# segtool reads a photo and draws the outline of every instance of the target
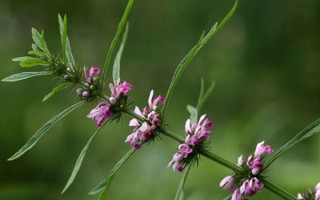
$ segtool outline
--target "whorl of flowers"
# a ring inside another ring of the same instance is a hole
[[[111,95],[108,99],[108,101],[104,101],[98,104],[95,108],[91,110],[87,117],[92,119],[96,122],[99,127],[110,117],[119,112],[119,107],[121,107],[125,105],[127,100],[126,94],[130,91],[132,87],[131,84],[127,83],[126,81],[122,82],[121,83],[119,79],[117,83],[117,84],[114,85],[110,83],[109,86],[110,92],[111,90]],[[95,79],[96,75],[97,77],[101,70],[97,67],[92,67],[91,66],[89,74],[85,68],[84,72],[87,83],[88,84],[92,84]],[[85,91],[81,88],[77,90],[77,94],[84,96],[88,94],[89,96],[89,91]]]
[[[182,172],[186,166],[196,158],[198,154],[198,150],[200,150],[204,148],[207,144],[206,143],[207,139],[209,139],[211,135],[211,131],[207,130],[207,128],[213,128],[213,122],[209,121],[206,117],[206,115],[202,115],[200,118],[198,123],[195,123],[191,124],[191,120],[189,118],[186,122],[185,126],[185,130],[186,134],[185,143],[180,144],[178,148],[178,153],[174,154],[173,158],[167,167],[172,166],[173,170],[177,172]]]
[[[298,200],[320,200],[320,181],[315,187],[304,192],[303,194],[299,193],[298,192],[297,199]]]
[[[129,135],[125,141],[130,143],[130,145],[136,149],[140,149],[142,144],[151,140],[157,135],[157,127],[161,125],[162,120],[160,114],[160,110],[158,109],[158,105],[160,104],[164,104],[165,99],[161,96],[159,95],[157,98],[153,99],[154,92],[152,89],[149,96],[148,103],[149,107],[144,107],[142,111],[136,106],[134,110],[134,112],[145,120],[144,122],[140,122],[139,120],[134,118],[129,122],[129,126],[134,127],[133,131],[134,132]]]
[[[249,196],[252,196],[258,192],[260,192],[265,185],[259,181],[259,177],[262,177],[261,172],[262,174],[264,164],[263,161],[264,155],[265,153],[269,154],[273,152],[272,148],[268,145],[264,145],[264,141],[257,144],[254,154],[247,157],[245,162],[242,155],[238,158],[238,163],[237,165],[243,169],[242,173],[236,173],[232,176],[228,176],[223,179],[220,183],[220,187],[221,187],[225,190],[229,190],[233,193],[232,200],[240,200],[245,199]]]

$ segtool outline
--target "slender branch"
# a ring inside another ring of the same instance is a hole
[[[260,180],[264,183],[264,187],[275,194],[283,198],[283,199],[290,200],[296,200],[296,197],[290,194],[279,187],[268,181],[264,179]]]
[[[206,150],[203,150],[199,153],[209,159],[214,161],[236,172],[241,172],[242,168],[223,158]],[[261,180],[264,184],[265,188],[282,198],[286,200],[295,200],[296,198],[292,195],[270,182],[262,178],[261,179]],[[164,127],[159,127],[159,131],[163,134],[175,140],[180,143],[184,143],[184,139],[180,136]],[[127,109],[123,109],[122,111],[135,118],[139,120],[140,121],[146,121],[148,120],[138,115],[132,111]]]

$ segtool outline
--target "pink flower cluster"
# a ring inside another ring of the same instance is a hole
[[[105,122],[107,118],[111,117],[113,115],[112,106],[114,106],[118,101],[121,97],[121,96],[126,94],[130,91],[132,86],[128,83],[124,81],[122,84],[120,81],[120,79],[116,85],[110,84],[109,83],[109,87],[111,91],[111,95],[109,98],[109,102],[102,102],[95,107],[97,108],[92,109],[90,113],[86,116],[92,119],[96,122],[99,127]]]
[[[160,113],[159,115],[158,108],[158,104],[164,104],[165,99],[161,96],[159,95],[157,98],[153,99],[154,92],[155,91],[151,90],[148,101],[149,107],[144,107],[143,111],[141,111],[136,105],[134,112],[138,115],[146,120],[147,121],[141,122],[135,118],[130,121],[129,126],[134,127],[133,132],[133,133],[129,135],[125,141],[130,143],[130,145],[136,149],[140,149],[141,148],[141,144],[150,141],[150,139],[154,138],[155,136],[157,126],[161,124]]]
[[[232,200],[242,200],[242,196],[246,197],[251,196],[252,196],[256,193],[261,191],[264,186],[264,184],[260,182],[259,183],[259,179],[256,176],[260,173],[263,166],[262,157],[264,153],[265,153],[269,154],[273,152],[272,148],[268,145],[265,145],[263,140],[263,142],[258,143],[255,150],[254,155],[250,155],[247,159],[245,163],[242,155],[238,158],[238,166],[243,167],[241,168],[246,169],[248,168],[250,170],[249,177],[240,177],[242,178],[240,183],[236,183],[234,182],[235,178],[232,176],[228,176],[223,179],[220,183],[220,187],[221,187],[225,190],[230,190],[232,193],[233,191]],[[242,185],[238,188],[237,185]]]
[[[190,154],[198,155],[197,154],[197,152],[193,151],[202,144],[205,140],[210,138],[211,132],[212,131],[207,130],[207,126],[209,128],[213,128],[214,124],[206,118],[206,115],[202,115],[200,118],[198,123],[195,123],[191,124],[191,120],[189,118],[186,122],[185,126],[185,130],[186,134],[185,143],[179,145],[177,154],[174,154],[173,158],[167,167],[172,166],[174,171],[178,172],[182,172],[185,167],[187,158],[190,158]]]
[[[320,200],[320,182],[315,186],[314,190],[314,194],[309,194],[309,196],[308,194],[309,198],[305,196],[300,193],[298,193],[297,198],[299,200]],[[313,193],[313,190],[309,190],[312,191]]]
[[[272,148],[268,145],[264,145],[264,141],[263,141],[259,143],[258,143],[255,150],[254,155],[250,155],[247,159],[246,163],[245,164],[251,169],[251,173],[254,175],[260,174],[259,173],[261,168],[263,167],[262,156],[265,153],[270,154],[273,152]],[[244,163],[242,154],[238,159],[238,166],[242,166]]]

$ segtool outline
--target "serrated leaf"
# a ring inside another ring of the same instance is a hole
[[[212,39],[214,35],[219,32],[223,26],[227,23],[234,13],[236,9],[238,4],[238,0],[236,0],[232,8],[219,25],[218,26],[216,22],[214,25],[205,37],[202,36],[198,42],[189,52],[182,60],[177,67],[175,71],[166,95],[166,100],[164,105],[162,109],[162,113],[164,113],[170,100],[171,96],[179,78],[186,67],[192,60],[197,53]]]
[[[21,149],[8,159],[8,161],[11,161],[17,159],[33,147],[44,134],[54,125],[68,114],[73,111],[85,102],[81,101],[71,106],[52,118],[41,127],[27,142]]]
[[[299,132],[294,138],[289,141],[284,145],[271,157],[269,161],[266,162],[265,168],[267,168],[277,159],[287,151],[305,139],[312,136],[317,133],[320,133],[320,118],[318,118],[318,119]]]
[[[122,55],[126,42],[128,36],[129,24],[127,23],[125,31],[123,35],[123,38],[119,49],[114,62],[113,69],[113,79],[115,86],[117,83],[119,79],[120,81],[120,63]]]
[[[66,89],[71,87],[75,84],[73,83],[64,83],[62,84],[61,84],[57,86],[48,94],[42,99],[42,103],[43,102],[47,100],[53,96],[57,93],[64,89]]]
[[[136,151],[133,147],[122,159],[118,161],[118,162],[108,174],[105,180],[98,185],[89,192],[90,195],[94,195],[101,192],[100,197],[99,195],[99,200],[102,200],[106,195],[110,187],[113,180],[117,173],[125,163],[133,154]]]
[[[73,182],[77,175],[79,170],[86,155],[86,153],[90,145],[96,136],[106,123],[106,121],[102,126],[98,128],[92,136],[91,136],[82,150],[76,162],[73,170],[70,177],[67,182],[62,192],[63,193],[68,189]]]
[[[38,58],[27,56],[22,57],[14,58],[13,61],[17,62],[21,62],[18,64],[22,67],[26,67],[43,66],[49,66],[50,64],[49,62],[42,60]]]
[[[191,167],[191,165],[189,165],[186,170],[180,181],[179,186],[176,193],[174,200],[183,200],[185,199],[184,188],[185,183]]]
[[[50,71],[42,71],[38,72],[24,72],[11,75],[1,80],[4,82],[14,82],[27,79],[38,76],[48,75],[52,75],[54,73]]]
[[[67,59],[66,53],[66,49],[67,33],[67,19],[66,14],[62,20],[62,16],[61,18],[60,14],[58,14],[58,18],[59,24],[60,33],[62,49],[63,60],[66,64],[66,57]]]
[[[190,119],[192,124],[194,123],[198,123],[197,122],[198,116],[197,118],[198,113],[197,109],[194,107],[190,105],[187,105],[187,109],[190,114]]]
[[[106,75],[106,73],[108,69],[110,61],[117,43],[123,29],[127,20],[129,14],[131,10],[132,6],[134,2],[134,0],[129,0],[126,7],[123,15],[118,25],[116,34],[115,35],[112,41],[107,54],[104,64],[102,72],[102,82],[103,82]]]

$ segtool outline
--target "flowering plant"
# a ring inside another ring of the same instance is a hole
[[[134,86],[120,78],[120,62],[127,38],[129,26],[126,22],[135,0],[129,0],[123,15],[119,23],[117,31],[112,41],[103,67],[80,67],[74,59],[69,39],[67,35],[67,17],[58,16],[62,48],[61,53],[56,56],[50,51],[46,43],[43,32],[32,29],[32,37],[34,42],[28,56],[21,57],[13,59],[23,68],[41,66],[43,70],[23,72],[6,77],[1,81],[8,82],[20,81],[38,76],[47,76],[52,75],[57,78],[58,85],[47,95],[43,98],[43,102],[65,89],[74,89],[79,101],[52,118],[39,129],[27,142],[22,148],[9,158],[10,161],[18,158],[31,149],[48,130],[67,115],[85,103],[89,103],[95,105],[86,117],[92,119],[97,125],[97,129],[90,138],[82,150],[75,164],[73,171],[62,192],[66,191],[74,181],[85,157],[88,149],[96,136],[103,128],[106,123],[121,119],[124,114],[132,117],[128,125],[133,128],[132,133],[127,136],[125,142],[130,144],[132,148],[128,152],[115,166],[103,181],[89,192],[90,195],[99,194],[99,199],[104,199],[114,178],[121,168],[132,155],[145,144],[149,144],[162,136],[166,136],[178,142],[178,149],[169,164],[175,172],[184,173],[174,199],[184,199],[184,186],[189,172],[194,164],[199,164],[201,155],[233,171],[233,175],[225,177],[220,183],[221,188],[232,191],[232,200],[247,199],[266,188],[283,199],[311,199],[320,200],[319,184],[313,189],[309,190],[303,194],[299,193],[297,197],[276,186],[268,180],[266,174],[273,162],[279,158],[287,151],[303,140],[319,132],[320,125],[320,118],[309,125],[279,149],[267,161],[265,155],[273,153],[273,149],[262,142],[257,145],[254,154],[247,157],[240,156],[236,165],[209,151],[211,134],[214,123],[204,114],[198,120],[198,115],[214,88],[214,81],[206,91],[202,80],[199,98],[196,106],[187,106],[190,116],[185,125],[185,133],[183,137],[169,129],[169,125],[164,123],[169,103],[177,83],[184,70],[201,49],[222,29],[232,16],[236,9],[238,4],[237,0],[227,15],[219,24],[215,23],[207,34],[203,33],[196,44],[181,61],[175,71],[165,96],[154,97],[154,90],[151,90],[148,101],[148,106],[141,109],[137,106],[131,111],[133,102],[129,92],[134,89]],[[114,60],[112,76],[114,82],[107,84],[106,76],[110,63],[119,39],[123,32],[123,37],[118,51]]]

